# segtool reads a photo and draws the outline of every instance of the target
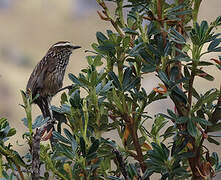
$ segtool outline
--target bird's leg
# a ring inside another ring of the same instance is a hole
[[[55,119],[54,119],[52,110],[50,101],[52,100],[49,98],[47,98],[47,102],[49,110],[50,115],[50,119],[47,124],[48,139],[49,137],[50,139],[50,143],[53,150],[54,148],[55,143],[56,145],[57,140],[53,138],[52,132],[55,130],[54,123],[55,125]]]
[[[52,110],[51,105],[50,101],[51,103],[51,98],[47,98],[48,109],[49,111],[50,116],[50,120],[48,122],[49,126],[47,126],[53,128],[54,131],[54,129],[55,119],[54,119]],[[50,130],[49,128],[48,131]]]
[[[54,120],[53,116],[52,107],[51,109],[51,105],[50,101],[51,103],[51,98],[47,98],[47,102],[49,109],[50,115],[50,119],[53,121]]]
[[[62,91],[68,89],[69,91],[72,87],[73,89],[73,85],[69,85],[69,86],[64,87],[58,90],[55,94],[56,94]]]

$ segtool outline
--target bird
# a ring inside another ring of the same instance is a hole
[[[44,118],[50,118],[50,120],[46,127],[47,132],[51,132],[54,131],[54,120],[52,112],[50,103],[53,96],[61,89],[63,85],[63,81],[67,65],[68,65],[69,61],[72,51],[82,47],[73,45],[70,41],[59,41],[51,46],[44,57],[40,61],[35,67],[30,76],[26,88],[26,92],[32,95],[34,104],[37,104],[41,111]],[[51,135],[50,140],[53,144],[53,138]]]

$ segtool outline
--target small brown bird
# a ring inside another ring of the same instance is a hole
[[[65,41],[60,41],[51,46],[47,53],[46,54],[42,59],[36,66],[33,71],[30,77],[26,88],[27,92],[31,92],[33,99],[37,95],[39,95],[35,101],[34,101],[39,107],[40,108],[44,118],[50,117],[51,121],[52,122],[47,125],[47,129],[48,133],[52,127],[54,131],[54,125],[53,121],[54,121],[51,109],[50,102],[53,96],[58,92],[60,88],[62,88],[65,71],[69,61],[70,55],[71,55],[73,50],[76,49],[80,48],[80,46],[75,46],[70,43],[71,42]]]

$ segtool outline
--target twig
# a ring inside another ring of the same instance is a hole
[[[192,69],[194,70],[192,70],[189,82],[188,97],[188,111],[192,110],[191,109],[192,101],[193,85],[193,84],[195,76],[195,69],[194,71],[195,68]]]
[[[24,176],[21,170],[20,166],[18,166],[15,162],[15,165],[22,180],[25,180]],[[17,178],[18,178],[18,177],[17,176]]]
[[[97,3],[103,8],[103,11],[102,11],[104,15],[104,16],[98,11],[97,11],[99,16],[102,20],[109,21],[110,21],[112,25],[118,33],[119,33],[121,37],[124,37],[124,35],[121,30],[118,26],[117,23],[112,19],[114,18],[111,18],[107,7],[105,3],[103,2],[102,2]]]
[[[32,180],[39,180],[40,178],[40,145],[41,135],[41,131],[40,129],[36,129],[36,132],[33,138],[32,149],[31,153],[32,155],[32,172],[31,177],[32,175]]]
[[[121,155],[119,151],[115,149],[114,148],[113,152],[116,156],[117,161],[119,164],[118,163],[121,172],[125,179],[126,180],[128,180],[128,175],[126,169],[125,164]]]
[[[157,3],[157,13],[158,19],[162,19],[162,7],[161,0],[158,0]]]
[[[132,117],[128,116],[128,114],[124,114],[124,118],[123,118],[125,122],[126,122],[128,127],[133,140],[134,146],[137,153],[137,160],[139,161],[143,174],[146,170],[146,164],[144,163],[144,159],[141,148],[139,141],[138,135],[136,129],[135,129],[136,127],[134,123],[134,119],[133,121]]]

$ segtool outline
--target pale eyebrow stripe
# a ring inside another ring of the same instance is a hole
[[[73,45],[69,42],[67,42],[63,43],[56,44],[52,47],[64,46]]]

